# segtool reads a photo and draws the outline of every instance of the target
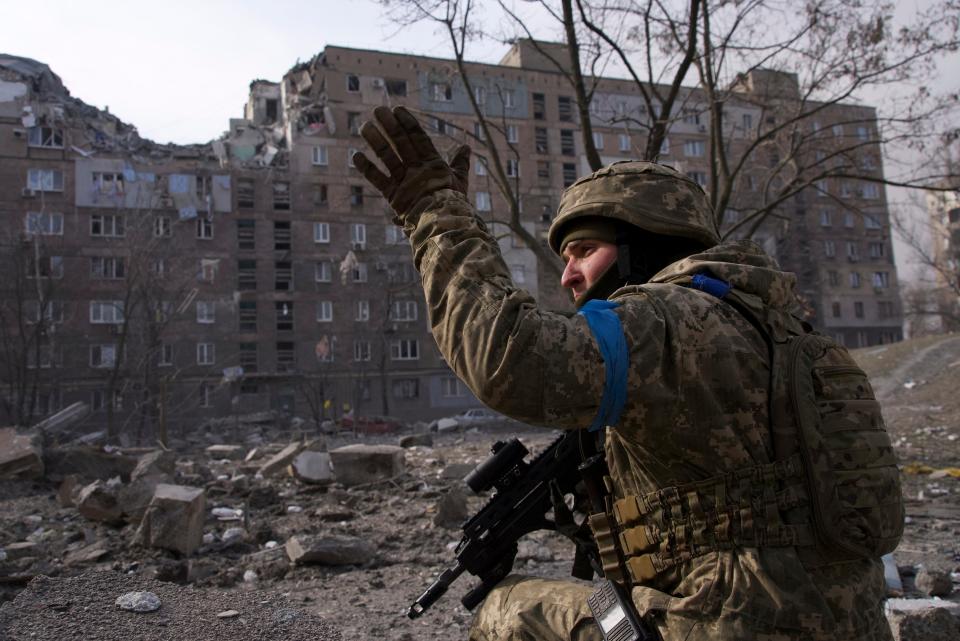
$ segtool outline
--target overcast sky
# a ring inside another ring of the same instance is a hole
[[[47,63],[61,78],[73,95],[97,107],[108,107],[113,114],[136,126],[142,135],[158,142],[197,143],[217,138],[227,128],[229,118],[241,116],[251,79],[260,78],[278,81],[295,62],[308,60],[328,44],[441,57],[450,57],[447,37],[429,24],[399,29],[386,17],[382,3],[366,0],[271,0],[168,0],[164,2],[85,0],[43,0],[21,1],[5,0],[0,7],[0,52],[28,57]],[[508,47],[490,38],[469,46],[468,59],[496,63]],[[562,37],[550,20],[536,19],[535,5],[520,1],[515,6],[543,27],[534,31],[538,37],[557,40]],[[960,55],[955,55],[941,68],[941,88],[960,89]],[[906,16],[930,0],[898,1],[897,13]],[[488,13],[483,27],[494,34],[506,35],[509,30]],[[898,251],[901,276],[914,277],[901,247]],[[891,192],[891,200],[904,197]]]

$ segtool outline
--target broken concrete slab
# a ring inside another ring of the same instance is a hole
[[[9,544],[0,548],[4,553],[5,560],[14,561],[24,558],[38,556],[44,552],[44,547],[37,543],[28,541],[22,541]]]
[[[199,547],[202,542],[205,515],[206,495],[202,488],[165,484],[159,484],[134,538],[135,543],[148,547],[156,547],[175,551],[188,556]]]
[[[81,515],[90,520],[99,521],[110,524],[120,524],[123,519],[123,512],[118,500],[117,487],[98,480],[86,486],[80,491],[77,501],[78,510]]]
[[[285,551],[291,562],[302,565],[309,564],[316,564],[332,566],[363,564],[375,557],[375,547],[367,541],[356,537],[342,536],[331,536],[327,537],[304,535],[297,535],[290,538],[285,545]]]
[[[404,448],[419,447],[432,447],[434,443],[433,435],[429,433],[421,433],[417,434],[407,435],[400,438],[398,444],[399,446]]]
[[[173,475],[175,471],[175,462],[176,457],[173,452],[162,450],[155,450],[144,454],[138,458],[136,465],[130,474],[130,480],[134,481],[141,478],[153,476],[158,477],[164,476],[168,477]]]
[[[330,456],[328,452],[302,451],[294,458],[290,465],[290,474],[302,482],[323,485],[332,483],[334,479]]]
[[[17,479],[35,479],[43,476],[45,470],[41,447],[37,435],[20,433],[14,427],[0,428],[0,478]]]
[[[305,449],[305,444],[300,442],[295,442],[288,445],[279,452],[273,456],[259,468],[258,473],[265,478],[283,472],[298,454]]]
[[[949,595],[953,590],[952,580],[949,572],[921,566],[919,569],[915,578],[915,586],[922,593],[932,597],[943,597]]]
[[[82,488],[79,477],[76,474],[66,475],[60,485],[57,494],[57,502],[60,507],[67,508],[75,506],[78,498],[79,493]]]
[[[110,551],[108,542],[102,541],[98,541],[94,543],[77,549],[68,551],[64,556],[63,560],[64,566],[71,567],[77,565],[95,562],[108,555]]]
[[[38,423],[34,424],[33,429],[46,434],[54,434],[62,432],[86,418],[90,414],[90,409],[89,405],[83,402],[76,402]]]
[[[453,488],[442,495],[437,503],[435,516],[433,521],[436,526],[448,529],[458,529],[469,516],[468,497],[467,492],[460,488]]]
[[[456,480],[461,481],[469,474],[473,471],[476,466],[470,463],[453,463],[444,467],[439,476],[444,480]]]
[[[58,481],[70,474],[75,474],[84,479],[96,479],[105,480],[118,476],[125,482],[129,481],[131,474],[137,465],[137,459],[123,455],[117,452],[108,453],[99,448],[83,446],[48,449],[44,451],[44,462],[49,479]]]
[[[205,451],[210,458],[216,460],[220,460],[224,459],[231,460],[240,460],[246,455],[246,447],[239,445],[215,444],[207,447]]]
[[[127,523],[139,523],[152,500],[157,486],[163,483],[171,484],[172,478],[168,475],[151,475],[138,478],[117,489],[117,497]]]
[[[403,473],[406,468],[405,452],[400,446],[355,444],[338,448],[330,452],[331,462],[337,482],[347,486],[352,486],[366,484],[396,477]]]
[[[960,637],[960,621],[957,608],[936,607],[936,603],[927,605],[906,613],[891,613],[888,600],[888,611],[887,616],[895,641],[954,641]],[[895,601],[939,601],[939,599],[895,599]],[[941,604],[950,603],[941,601]]]

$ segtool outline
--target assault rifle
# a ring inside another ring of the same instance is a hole
[[[464,534],[456,549],[456,559],[410,607],[407,614],[412,619],[419,617],[446,592],[450,585],[465,571],[479,578],[480,584],[468,592],[460,601],[469,610],[474,609],[511,570],[517,553],[517,542],[522,536],[541,529],[559,531],[573,540],[578,547],[572,575],[589,580],[598,566],[591,549],[594,545],[586,525],[577,526],[564,500],[567,495],[577,495],[583,472],[577,468],[588,458],[605,466],[602,456],[596,456],[595,437],[584,430],[567,431],[529,463],[523,460],[529,452],[519,440],[499,441],[492,446],[492,455],[476,467],[463,481],[478,495],[496,487],[496,492],[482,509],[462,525]],[[553,521],[547,518],[550,511],[554,512]]]

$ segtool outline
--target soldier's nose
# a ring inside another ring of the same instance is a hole
[[[574,287],[583,281],[583,277],[580,271],[575,265],[575,261],[571,260],[566,265],[561,278],[561,286],[565,288],[570,288]]]

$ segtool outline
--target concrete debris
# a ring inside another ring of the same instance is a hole
[[[55,434],[63,432],[67,430],[74,425],[84,420],[90,413],[90,409],[89,405],[83,402],[76,402],[38,423],[34,424],[33,429],[45,434]]]
[[[161,606],[161,601],[157,595],[151,592],[129,592],[118,597],[115,602],[116,608],[126,611],[141,613],[152,612],[158,610]]]
[[[291,443],[261,466],[258,472],[259,475],[266,478],[283,472],[290,464],[299,453],[305,449],[306,445],[300,442]]]
[[[199,547],[202,541],[206,495],[204,489],[177,485],[159,484],[150,504],[136,533],[134,541],[139,545],[173,550],[184,555],[190,555]]]
[[[404,449],[398,446],[354,444],[335,449],[330,452],[331,462],[337,482],[346,486],[356,486],[395,478],[404,472],[406,468]]]
[[[75,507],[81,487],[79,476],[72,474],[65,476],[59,487],[57,494],[57,502],[60,507],[64,508]]]
[[[44,462],[47,470],[46,475],[48,479],[58,481],[70,474],[75,474],[84,479],[95,479],[106,480],[110,478],[119,476],[123,481],[129,481],[131,474],[137,465],[137,459],[117,452],[109,453],[100,448],[85,446],[48,449],[44,451]]]
[[[440,473],[440,479],[445,480],[450,480],[461,481],[469,474],[473,471],[476,465],[469,463],[453,463],[444,467]]]
[[[456,487],[451,489],[442,495],[437,504],[436,512],[433,522],[436,526],[448,529],[458,529],[469,516],[468,497],[467,493],[461,488]]]
[[[142,455],[138,460],[136,466],[130,475],[131,481],[147,477],[166,477],[174,474],[175,470],[175,456],[173,452],[162,450],[156,450]]]
[[[215,517],[220,521],[238,521],[242,519],[244,513],[242,509],[238,509],[219,506],[211,509],[211,515]]]
[[[943,601],[939,599],[890,599],[886,603],[887,616],[894,638],[898,641],[954,641],[960,637],[960,604]]]
[[[953,590],[952,580],[949,572],[929,568],[921,566],[919,569],[915,578],[915,587],[924,594],[933,597],[943,597],[949,595]]]
[[[94,562],[98,561],[110,553],[108,545],[105,541],[99,541],[92,544],[68,551],[64,557],[63,562],[65,566],[70,567]]]
[[[429,433],[422,433],[418,434],[407,435],[400,438],[398,444],[399,446],[404,448],[419,447],[433,447],[433,435]]]
[[[884,568],[884,573],[887,590],[887,596],[899,597],[903,595],[903,585],[895,559],[892,553],[882,556]]]
[[[118,525],[123,522],[123,511],[117,497],[117,486],[98,480],[82,488],[78,496],[77,503],[79,513],[87,519]]]
[[[363,564],[375,558],[375,547],[367,541],[359,538],[348,536],[335,536],[327,537],[304,535],[297,535],[289,539],[285,546],[286,553],[291,562],[299,565],[314,564],[334,566]]]
[[[305,483],[325,485],[334,482],[334,477],[329,452],[302,451],[295,457],[290,465],[290,472],[292,476]]]
[[[217,613],[217,618],[222,619],[227,619],[237,617],[240,613],[236,610],[227,610]]]
[[[34,479],[41,478],[44,474],[44,463],[38,437],[34,434],[22,434],[17,432],[16,428],[9,427],[0,429],[0,479]]]
[[[205,451],[210,458],[216,460],[239,460],[243,458],[246,453],[246,448],[240,445],[215,444],[207,447]]]
[[[12,543],[2,548],[5,560],[13,561],[29,557],[37,556],[43,552],[43,547],[37,543],[24,541]]]

